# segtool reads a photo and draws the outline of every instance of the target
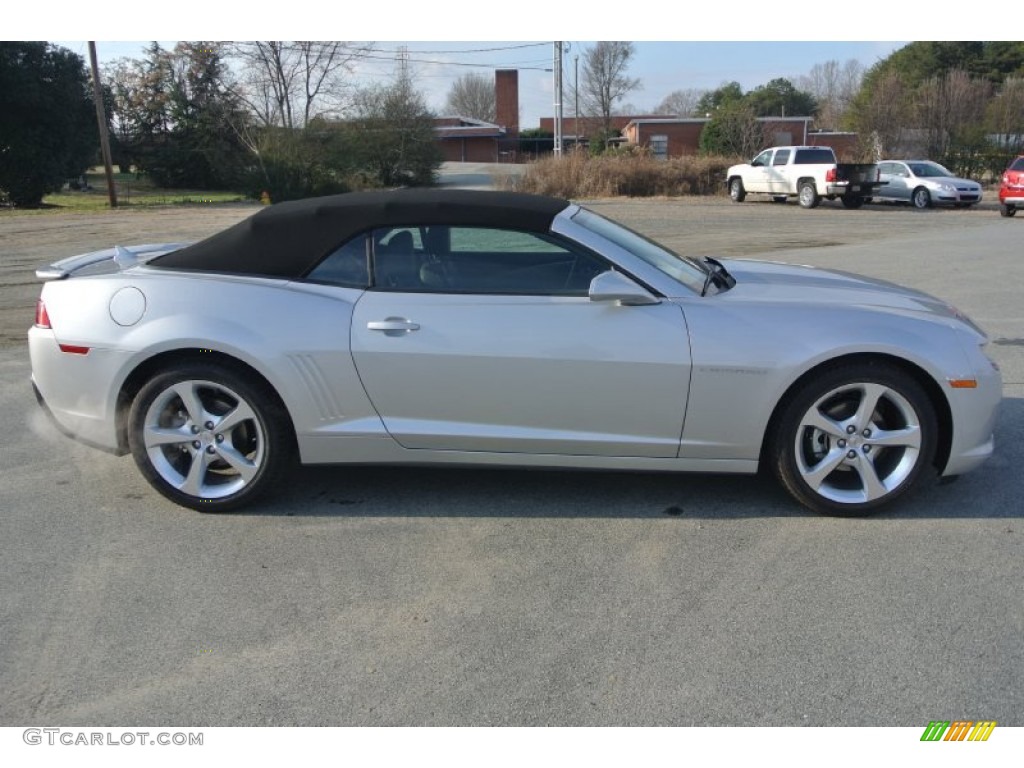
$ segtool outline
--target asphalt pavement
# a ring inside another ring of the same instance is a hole
[[[1024,303],[1023,221],[1002,220],[992,211],[799,210],[795,205],[603,201],[594,206],[684,248],[753,243],[739,254],[849,269],[919,287],[959,305],[989,331],[1006,382],[993,459],[952,485],[933,485],[872,518],[823,518],[800,509],[770,478],[406,468],[306,468],[272,499],[244,512],[214,516],[177,508],[149,489],[128,458],[113,457],[64,439],[48,424],[31,397],[27,349],[14,341],[0,351],[0,607],[0,725],[688,725],[925,725],[932,719],[994,719],[1001,725],[1024,725]],[[776,238],[770,251],[758,252],[756,230],[766,220]]]

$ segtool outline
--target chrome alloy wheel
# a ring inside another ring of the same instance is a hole
[[[817,399],[800,420],[794,435],[794,455],[800,477],[814,493],[838,504],[858,504],[876,501],[898,489],[913,475],[921,457],[923,434],[920,416],[907,398],[889,386],[877,383],[851,383],[833,389]]]
[[[234,391],[223,384],[204,380],[184,380],[171,385],[157,394],[146,411],[142,427],[142,441],[151,465],[163,481],[183,494],[199,499],[218,499],[238,493],[256,477],[265,458],[267,443],[265,430],[253,407]]]

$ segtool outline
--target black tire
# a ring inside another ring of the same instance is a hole
[[[821,198],[817,191],[813,182],[809,181],[804,181],[799,185],[798,195],[799,203],[803,208],[810,209],[816,208],[821,203]]]
[[[911,199],[912,204],[916,209],[921,210],[932,208],[934,205],[929,191],[923,187],[918,187],[913,191]]]
[[[738,177],[733,177],[729,183],[729,195],[733,202],[740,203],[744,201],[746,196],[746,192],[742,183],[742,179]]]
[[[769,442],[769,461],[780,482],[797,501],[817,513],[835,515],[865,515],[905,494],[934,470],[933,464],[938,440],[938,423],[933,404],[921,385],[904,370],[881,361],[837,366],[810,377],[781,410]]]
[[[1015,216],[1017,208],[1013,205],[1006,204],[1000,203],[1000,215],[1003,217],[1011,217]]]
[[[227,511],[250,503],[278,484],[295,460],[294,440],[288,416],[277,398],[263,382],[221,363],[187,363],[173,369],[160,371],[141,388],[131,406],[128,419],[128,446],[141,473],[158,492],[179,505],[206,512]]]
[[[868,196],[870,197],[864,197],[863,199],[863,203],[868,204],[872,203],[873,201],[873,197]]]
[[[864,198],[857,195],[846,194],[840,198],[844,208],[851,209],[860,209],[864,203]]]
[[[772,197],[772,201],[775,203],[783,204],[787,202],[788,198],[786,195],[776,195]]]

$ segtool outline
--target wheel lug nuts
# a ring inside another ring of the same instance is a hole
[[[217,443],[222,443],[224,440],[224,435],[222,434],[217,434],[215,437]]]
[[[208,430],[209,430],[213,429],[214,425],[212,421],[207,421],[204,426]]]
[[[846,428],[846,432],[849,434],[853,434],[856,430],[855,426],[854,425],[850,425]]]
[[[850,459],[855,459],[857,455],[855,451],[851,450],[847,453],[847,457]]]
[[[216,450],[214,446],[213,445],[209,445],[208,447],[207,445],[206,452],[209,454],[214,454]]]
[[[201,449],[201,445],[200,441],[193,441],[192,444],[193,448],[197,449]]]
[[[841,448],[845,448],[848,442],[844,439],[839,439],[837,442],[838,447]]]
[[[862,433],[862,435],[866,438],[871,436],[871,430],[869,429],[864,429]]]
[[[200,430],[198,426],[196,425],[192,425],[191,428],[191,433],[194,434],[198,434]]]
[[[872,446],[868,445],[863,447],[863,451],[866,455],[867,454],[871,452],[871,447]]]

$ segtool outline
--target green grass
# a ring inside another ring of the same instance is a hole
[[[116,173],[114,178],[119,208],[132,208],[177,205],[193,205],[243,202],[248,200],[245,196],[237,192],[181,189],[166,189],[157,187],[145,177],[139,178],[130,173]],[[45,196],[42,209],[24,210],[18,212],[42,214],[57,212],[70,212],[83,213],[110,210],[105,174],[101,173],[87,173],[86,178],[92,189],[87,191],[65,191]]]

